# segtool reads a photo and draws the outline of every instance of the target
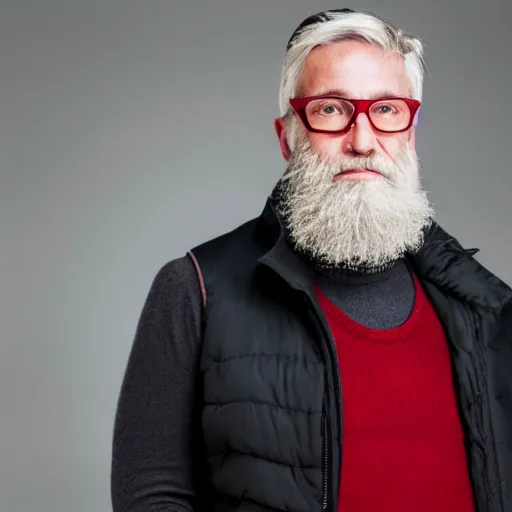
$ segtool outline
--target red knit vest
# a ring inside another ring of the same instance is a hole
[[[341,376],[343,415],[342,462],[338,512],[469,512],[474,510],[462,431],[452,379],[450,355],[443,329],[417,278],[415,276],[416,297],[412,313],[402,326],[388,330],[374,330],[357,323],[348,317],[317,289],[319,299],[335,339]]]

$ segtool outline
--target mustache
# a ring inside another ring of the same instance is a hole
[[[378,155],[368,156],[350,156],[323,158],[309,150],[304,150],[297,153],[290,163],[289,167],[282,177],[283,180],[288,180],[300,174],[314,172],[329,177],[334,176],[340,173],[357,169],[367,169],[378,173],[389,180],[397,174],[397,163],[392,161],[390,158]]]
[[[390,166],[395,164],[390,160],[385,162],[384,157],[378,156],[360,156],[356,157],[346,157],[338,159],[332,163],[339,168],[339,172],[343,172],[358,169],[365,169],[377,172],[387,178],[391,178],[391,173]]]

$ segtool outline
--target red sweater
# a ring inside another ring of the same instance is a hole
[[[361,325],[350,319],[317,289],[320,302],[335,338],[341,375],[343,414],[342,465],[338,512],[469,512],[474,510],[461,426],[452,379],[451,364],[447,342],[441,325],[417,278],[415,278],[416,296],[413,312],[403,326],[388,330],[374,330]]]

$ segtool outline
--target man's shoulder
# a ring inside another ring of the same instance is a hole
[[[198,295],[198,276],[192,259],[187,255],[183,255],[172,259],[161,265],[153,279],[151,287],[151,294],[161,296],[180,296],[189,299]]]
[[[512,289],[483,264],[474,257],[480,251],[476,249],[465,249],[456,238],[442,229],[438,224],[434,223],[427,234],[426,242],[423,247],[414,258],[424,277],[445,290],[460,298],[470,302],[474,305],[489,310],[499,310],[506,304],[512,302]]]
[[[210,287],[222,282],[223,289],[229,289],[229,282],[233,286],[238,286],[250,279],[258,265],[258,260],[272,247],[274,235],[261,215],[241,224],[229,231],[225,232],[190,249],[188,255],[195,265],[198,274],[204,291]]]
[[[172,281],[174,282],[179,281],[186,280],[195,274],[194,256],[205,250],[221,252],[226,249],[236,241],[250,236],[258,219],[253,218],[231,229],[204,241],[189,249],[186,253],[168,260],[158,269],[155,280],[161,283]]]

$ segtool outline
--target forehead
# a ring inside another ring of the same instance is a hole
[[[396,53],[382,50],[364,42],[356,41],[345,41],[318,47],[308,55],[301,75],[297,92],[298,96],[318,95],[334,91],[339,91],[353,98],[371,98],[384,92],[396,95],[410,96],[411,92],[405,70],[405,65],[403,57]]]

